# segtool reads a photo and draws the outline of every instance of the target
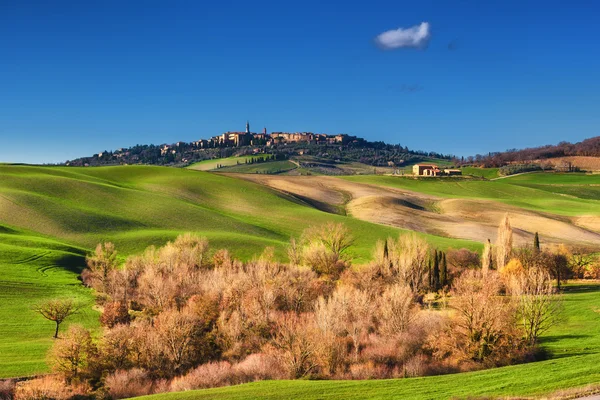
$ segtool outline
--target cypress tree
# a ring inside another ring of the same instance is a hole
[[[432,261],[430,257],[428,264],[428,281],[430,290],[433,290],[433,284],[432,265]]]
[[[541,252],[540,251],[540,244],[538,232],[536,232],[534,238],[534,251],[537,253]]]
[[[447,286],[448,282],[447,281],[447,268],[446,253],[442,251],[442,258],[440,272],[441,286],[443,287]]]
[[[439,290],[440,286],[440,277],[439,262],[439,258],[438,251],[434,250],[433,271],[433,280],[434,290]]]

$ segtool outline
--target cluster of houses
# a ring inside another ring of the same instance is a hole
[[[298,132],[294,133],[284,132],[273,132],[268,135],[266,127],[261,133],[254,133],[250,131],[250,125],[247,121],[245,132],[227,132],[211,138],[207,140],[202,139],[193,143],[200,148],[229,147],[235,147],[253,145],[264,145],[269,146],[282,143],[296,143],[325,144],[345,144],[356,138],[345,134],[330,135],[324,134],[317,134],[310,132]]]
[[[413,175],[418,176],[433,176],[431,177],[440,176],[449,176],[462,175],[462,171],[459,169],[440,169],[438,165],[432,164],[426,164],[417,164],[413,166]]]

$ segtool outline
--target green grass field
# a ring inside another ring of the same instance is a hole
[[[343,178],[351,181],[405,189],[448,198],[488,199],[502,202],[526,209],[549,212],[561,215],[573,216],[578,215],[600,215],[600,175],[550,173],[533,173],[492,181],[475,180],[462,178],[421,178],[385,176],[352,176]]]
[[[475,177],[479,177],[487,179],[491,179],[499,177],[498,170],[499,172],[499,168],[489,168],[467,167],[462,167],[461,169],[463,175],[471,175]]]
[[[220,172],[241,173],[247,173],[252,174],[256,173],[265,174],[277,174],[282,173],[296,169],[298,165],[286,160],[281,161],[271,161],[252,164],[245,164],[233,165],[229,167],[220,168],[218,171]]]
[[[94,301],[91,292],[83,287],[77,277],[83,265],[83,250],[52,240],[16,231],[0,225],[0,378],[30,375],[48,371],[45,361],[45,356],[53,341],[54,323],[46,320],[30,309],[34,304],[43,300],[58,297],[68,297],[85,306],[80,313],[65,322],[61,332],[70,323],[80,323],[90,328],[96,328],[98,324],[98,314],[91,308]]]
[[[544,335],[542,345],[552,352],[552,358],[544,361],[467,373],[419,378],[361,381],[268,381],[223,388],[148,396],[139,399],[167,400],[176,399],[192,400],[249,399],[366,399],[438,399],[513,396],[528,396],[548,394],[560,389],[578,387],[600,382],[600,315],[598,311],[598,301],[600,294],[600,284],[573,284],[567,286],[564,298],[564,321]]]
[[[250,159],[263,159],[268,155],[262,154],[256,154],[258,155],[247,156],[231,157],[215,159],[201,161],[193,164],[187,167],[189,169],[204,171],[208,171],[217,169],[219,165],[226,167],[230,167],[240,165],[247,165],[246,161],[250,162]]]

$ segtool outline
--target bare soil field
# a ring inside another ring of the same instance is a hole
[[[564,243],[600,247],[600,218],[596,216],[584,216],[570,217],[544,212],[527,210],[497,201],[482,199],[467,199],[443,198],[407,190],[348,181],[334,177],[318,176],[278,176],[237,174],[236,177],[252,181],[294,196],[306,202],[321,205],[320,209],[325,210],[324,204],[344,208],[346,213],[355,218],[371,222],[437,235],[483,242],[489,238],[494,242],[497,228],[503,216],[508,212],[515,232],[515,240],[517,244],[531,241],[535,232],[540,232],[541,237],[548,243]]]

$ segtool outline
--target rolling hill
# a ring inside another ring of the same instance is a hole
[[[262,252],[265,247],[272,246],[281,259],[285,257],[285,247],[291,236],[299,236],[306,227],[328,221],[344,222],[354,233],[356,239],[351,255],[358,263],[368,261],[376,240],[401,233],[398,229],[321,211],[302,199],[250,182],[219,174],[163,167],[135,166],[84,168],[18,166],[1,165],[0,170],[0,297],[3,303],[0,316],[0,377],[28,375],[46,371],[45,354],[51,343],[52,323],[44,320],[31,311],[31,304],[46,298],[66,296],[79,298],[82,303],[93,304],[91,291],[83,288],[77,278],[84,265],[84,255],[102,241],[113,241],[122,256],[139,252],[151,245],[161,245],[184,232],[195,232],[208,238],[212,248],[228,247],[238,258],[247,259]],[[441,248],[454,247],[480,248],[476,242],[426,235],[433,244]],[[83,322],[90,327],[98,326],[97,315],[89,306],[86,311],[70,322]]]
[[[494,242],[498,225],[504,214],[509,213],[516,231],[517,243],[531,242],[535,232],[539,232],[545,243],[567,243],[600,249],[600,189],[597,185],[600,175],[537,173],[490,181],[466,178],[416,179],[410,177],[388,176],[346,176],[341,179],[330,177],[302,177],[234,175],[239,178],[253,181],[299,197],[319,208],[326,210],[334,206],[356,219],[442,236],[479,241],[489,238]]]
[[[477,250],[486,237],[494,235],[498,219],[507,211],[511,213],[519,240],[529,240],[533,229],[540,231],[544,243],[563,241],[597,247],[600,225],[599,176],[580,174],[527,174],[494,181],[471,179],[413,179],[390,176],[356,176],[342,177],[211,173],[193,170],[146,166],[125,166],[89,168],[0,165],[0,298],[5,305],[0,313],[0,376],[23,376],[46,371],[45,353],[50,345],[52,324],[30,311],[31,304],[45,298],[71,295],[85,304],[92,304],[92,294],[76,279],[84,264],[84,255],[100,241],[113,241],[122,257],[139,252],[150,245],[161,245],[181,233],[191,231],[207,237],[213,249],[228,247],[237,257],[248,259],[260,253],[267,246],[273,246],[278,257],[285,258],[285,247],[291,236],[298,236],[308,226],[329,221],[344,222],[357,238],[350,255],[358,264],[369,261],[375,241],[408,229],[420,232],[435,246],[442,249],[464,247]],[[90,327],[98,326],[97,313],[89,308],[72,320]]]

